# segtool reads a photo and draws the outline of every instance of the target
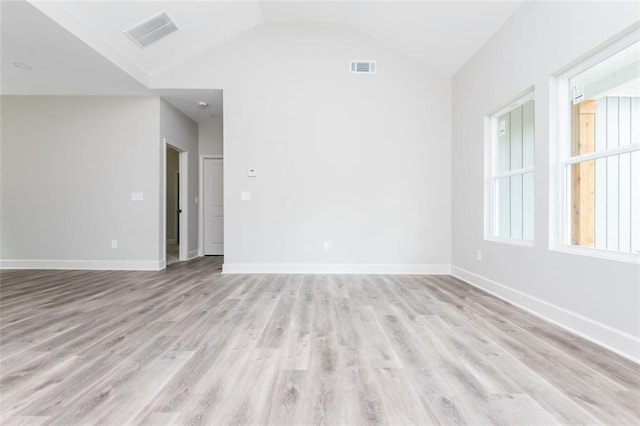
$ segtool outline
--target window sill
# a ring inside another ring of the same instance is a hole
[[[502,244],[506,244],[511,245],[522,247],[533,247],[535,244],[535,242],[531,240],[524,240],[505,238],[494,237],[485,238],[485,241]]]
[[[551,251],[582,256],[592,257],[607,260],[618,261],[630,263],[640,264],[640,254],[616,252],[598,249],[584,247],[563,245],[563,246],[550,248]]]

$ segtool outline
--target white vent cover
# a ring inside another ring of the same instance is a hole
[[[178,30],[178,29],[167,13],[163,11],[157,15],[130,28],[124,31],[126,35],[130,37],[139,47],[144,48],[158,41],[172,33]]]
[[[370,60],[366,61],[358,60],[352,60],[350,64],[350,73],[376,73],[376,61],[372,61]]]

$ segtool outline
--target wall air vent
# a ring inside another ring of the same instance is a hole
[[[157,15],[134,26],[124,31],[125,34],[129,37],[141,48],[145,48],[154,43],[164,38],[174,32],[178,30],[177,26],[171,19],[167,13],[163,11]]]
[[[350,73],[376,73],[376,61],[372,61],[352,60],[350,64]]]

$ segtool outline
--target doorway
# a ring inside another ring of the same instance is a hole
[[[179,151],[167,144],[166,149],[166,228],[165,232],[166,240],[166,264],[168,265],[177,262],[179,258],[180,232],[179,220],[180,210],[180,199],[179,201],[180,188]]]
[[[203,254],[220,256],[224,255],[224,219],[223,196],[223,158],[216,156],[207,156],[202,158],[202,187],[203,209],[202,213],[203,217]]]

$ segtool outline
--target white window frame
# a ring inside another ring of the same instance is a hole
[[[532,86],[509,103],[508,101],[508,106],[502,108],[486,117],[486,127],[485,140],[486,154],[485,169],[487,172],[485,178],[485,200],[489,200],[485,205],[485,240],[490,241],[529,247],[535,245],[535,225],[534,228],[534,238],[531,240],[501,237],[497,235],[498,223],[498,209],[497,184],[499,179],[520,175],[524,177],[525,174],[534,173],[534,183],[535,181],[535,158],[534,161],[534,166],[517,169],[499,173],[496,170],[498,162],[498,118],[506,113],[510,112],[530,101],[534,101],[534,123],[535,121],[535,91]],[[534,157],[536,143],[534,134]],[[534,209],[534,224],[535,222],[535,207]]]
[[[640,29],[634,31],[617,39],[607,46],[588,56],[577,64],[559,73],[556,79],[557,110],[558,114],[557,119],[558,130],[557,135],[557,144],[558,159],[556,168],[550,166],[550,172],[555,173],[557,177],[559,206],[552,215],[557,224],[557,237],[550,235],[550,250],[605,259],[636,263],[640,263],[640,254],[622,252],[604,249],[579,246],[571,244],[571,184],[568,171],[570,165],[586,161],[601,159],[635,151],[640,148],[640,143],[634,143],[621,147],[613,148],[586,154],[571,156],[572,118],[569,82],[575,76],[603,61],[635,43],[640,42]],[[549,182],[554,182],[553,175]]]

